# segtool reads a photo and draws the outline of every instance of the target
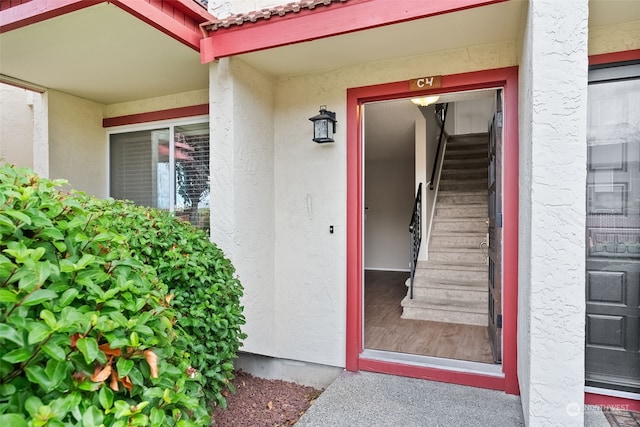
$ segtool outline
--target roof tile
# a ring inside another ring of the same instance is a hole
[[[273,16],[277,16],[281,17],[293,13],[297,13],[305,9],[312,10],[319,6],[328,6],[334,3],[343,3],[349,0],[301,0],[303,1],[293,2],[273,7],[245,13],[235,14],[225,18],[204,23],[200,26],[205,30],[212,31],[228,28],[235,25],[239,26],[245,23],[254,23],[260,20],[268,20]]]

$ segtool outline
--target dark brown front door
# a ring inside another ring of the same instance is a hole
[[[488,153],[489,159],[488,182],[488,264],[488,328],[493,357],[496,364],[502,361],[502,272],[501,263],[502,231],[502,199],[501,195],[502,175],[502,90],[497,90],[496,95],[496,109],[489,126],[489,148]]]
[[[591,70],[588,94],[588,139],[586,245],[586,385],[640,393],[640,137],[640,65]]]

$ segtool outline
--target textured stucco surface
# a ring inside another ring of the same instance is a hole
[[[102,125],[104,105],[73,96],[60,92],[49,90],[48,94],[49,172],[50,178],[55,179],[62,178],[68,180],[70,187],[98,197],[107,197],[106,174],[107,160],[106,133]]]
[[[5,163],[10,163],[20,167],[33,167],[33,108],[29,105],[33,97],[33,93],[23,89],[3,84],[0,84],[0,162]]]
[[[277,293],[274,277],[274,199],[273,82],[269,77],[249,67],[242,61],[235,59],[223,59],[211,65],[211,106],[210,110],[212,183],[211,234],[212,238],[233,262],[245,290],[242,302],[244,306],[247,323],[242,330],[249,335],[244,344],[244,351],[276,356],[275,323],[276,311],[274,301]]]
[[[209,89],[204,89],[193,91],[158,97],[128,102],[124,103],[110,104],[105,106],[105,118],[115,117],[128,115],[176,108],[206,104],[209,102]]]
[[[347,88],[408,79],[423,75],[448,74],[516,65],[517,54],[515,41],[428,55],[360,65],[324,73],[284,77],[274,80],[236,59],[224,59],[211,64],[211,86],[212,178],[212,237],[233,260],[245,289],[244,303],[247,320],[244,330],[249,336],[242,349],[247,352],[333,366],[344,366],[346,330],[346,123],[345,100]],[[308,118],[316,114],[321,104],[337,113],[337,131],[334,144],[317,144],[312,141],[312,126]]]
[[[590,55],[600,54],[605,53],[640,49],[640,21],[636,21],[603,27],[590,28],[588,42]]]
[[[531,426],[562,425],[583,425],[583,415],[579,409],[577,415],[571,409],[584,407],[584,318],[585,312],[584,289],[584,247],[586,156],[587,23],[588,0],[561,2],[549,0],[532,0],[529,7],[520,74],[520,195],[520,237],[518,367],[525,421]]]

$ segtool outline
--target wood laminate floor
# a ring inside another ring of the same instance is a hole
[[[364,343],[366,349],[373,349],[487,363],[493,363],[488,334],[486,327],[416,320],[401,319],[402,308],[401,301],[408,291],[405,282],[410,273],[400,272],[374,271],[365,271],[365,298]]]

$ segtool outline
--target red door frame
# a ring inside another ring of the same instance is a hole
[[[347,290],[346,369],[350,371],[365,370],[506,391],[510,394],[519,394],[517,374],[518,233],[518,161],[518,67],[504,68],[443,76],[440,88],[422,92],[410,91],[408,81],[347,89]],[[360,355],[363,349],[363,285],[362,281],[363,261],[362,239],[363,235],[363,190],[362,173],[363,169],[362,130],[362,105],[367,102],[438,93],[438,94],[496,87],[504,88],[504,131],[503,238],[503,377],[400,364],[362,358]]]

